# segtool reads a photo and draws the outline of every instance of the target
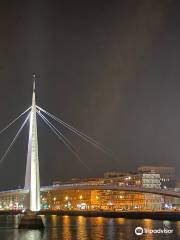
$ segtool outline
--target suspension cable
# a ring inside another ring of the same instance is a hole
[[[15,136],[13,140],[3,155],[0,160],[0,163],[2,163],[6,157],[7,155],[11,150],[14,144],[18,138],[23,129],[29,118],[30,114],[31,113],[29,113],[25,120],[19,129]]]
[[[46,114],[57,122],[64,126],[64,127],[68,129],[72,132],[79,136],[86,141],[94,146],[108,155],[114,158],[113,153],[110,149],[108,149],[102,144],[98,142],[84,133],[80,131],[72,126],[68,124],[62,120],[58,118],[52,114],[48,112],[42,108],[38,106],[37,107],[38,109]]]
[[[38,114],[49,127],[53,132],[54,134],[58,136],[58,137],[65,145],[73,154],[81,163],[85,167],[89,170],[91,169],[83,162],[75,148],[69,140],[69,139],[66,138],[52,123],[44,116],[39,112],[41,111],[37,111]]]
[[[12,121],[5,127],[0,131],[0,135],[12,125],[22,116],[27,112],[29,111],[31,107],[28,108],[22,113]]]

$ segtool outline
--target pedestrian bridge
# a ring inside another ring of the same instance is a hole
[[[94,139],[58,118],[44,109],[36,105],[36,97],[35,84],[36,74],[33,74],[33,82],[32,105],[28,108],[16,118],[12,121],[4,128],[0,131],[0,135],[16,122],[19,118],[25,114],[27,115],[23,123],[17,132],[11,143],[5,152],[0,159],[0,164],[4,161],[7,155],[11,150],[27,122],[29,122],[29,133],[28,150],[26,166],[25,183],[25,187],[26,188],[0,192],[0,208],[2,203],[7,202],[11,206],[13,201],[17,205],[23,206],[26,198],[26,203],[25,207],[33,211],[37,211],[40,209],[42,200],[41,199],[43,192],[45,193],[49,191],[52,193],[56,190],[64,191],[69,190],[94,190],[121,191],[135,193],[145,193],[171,197],[180,198],[180,192],[177,192],[173,189],[162,189],[146,188],[135,186],[121,186],[117,184],[97,184],[82,183],[64,184],[40,187],[39,166],[38,142],[37,129],[37,116],[41,118],[44,122],[52,131],[60,141],[64,143],[65,145],[82,165],[86,168],[89,169],[85,162],[82,161],[76,149],[69,140],[63,134],[59,128],[60,126],[65,128],[75,135],[79,137],[83,140],[105,153],[113,160],[113,154],[111,150],[106,148],[104,145],[98,142]],[[54,126],[52,121],[55,121],[58,127]]]
[[[65,184],[63,185],[56,185],[43,187],[42,186],[41,191],[57,190],[55,189],[60,190],[73,190],[71,189],[78,190],[104,190],[123,191],[131,192],[144,193],[149,193],[161,195],[166,196],[175,197],[180,198],[180,192],[178,192],[173,189],[162,189],[146,188],[134,186],[121,186],[113,184],[96,184],[98,185],[92,184]]]
[[[66,191],[67,190],[100,190],[119,191],[123,191],[141,193],[147,193],[160,195],[165,196],[180,198],[180,192],[176,191],[173,189],[162,189],[146,188],[134,186],[121,186],[113,184],[81,184],[77,183],[79,184],[68,184],[54,185],[41,187],[41,192],[53,191],[58,190]],[[0,194],[0,198],[4,196],[12,196],[20,194],[28,194],[29,192],[29,190],[24,188],[25,189],[20,189],[5,191],[1,191]]]

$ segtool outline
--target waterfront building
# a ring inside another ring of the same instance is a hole
[[[138,173],[149,173],[153,171],[155,173],[160,174],[161,182],[161,188],[174,188],[176,184],[175,177],[175,169],[174,167],[160,166],[140,166],[138,169]]]
[[[174,197],[168,197],[158,194],[151,193],[130,191],[124,190],[116,190],[110,189],[102,190],[94,188],[90,189],[86,188],[86,185],[80,185],[84,187],[81,189],[72,189],[72,184],[62,186],[52,186],[41,188],[41,209],[48,210],[96,210],[127,211],[132,210],[136,211],[147,210],[160,210],[166,208],[170,206],[175,206],[179,204]],[[14,192],[9,191],[0,193],[0,210],[9,210],[24,209],[25,204],[25,200],[27,196],[27,190],[18,190]]]
[[[59,189],[45,190],[41,191],[41,209],[58,210],[111,210],[115,211],[122,210],[142,210],[146,206],[145,199],[145,194],[141,193],[129,192],[125,191],[105,190],[68,190],[68,188],[65,190],[57,190]],[[26,197],[26,193],[16,193],[12,194],[8,193],[5,193],[0,196],[0,203],[1,209],[23,209],[23,202]]]

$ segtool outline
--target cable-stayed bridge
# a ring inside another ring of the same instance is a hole
[[[0,192],[0,196],[19,194],[26,194],[27,196],[24,207],[33,211],[39,211],[41,208],[41,198],[40,193],[41,191],[56,190],[58,189],[63,190],[105,190],[120,191],[140,193],[148,193],[165,196],[180,198],[180,193],[172,190],[158,189],[150,189],[141,187],[129,186],[121,186],[109,184],[70,184],[55,186],[40,187],[39,164],[38,142],[37,123],[37,117],[39,117],[51,130],[57,137],[71,152],[76,158],[85,168],[89,169],[86,163],[80,158],[79,154],[76,149],[68,138],[60,131],[58,127],[55,127],[53,123],[55,122],[64,127],[70,131],[78,136],[85,141],[90,144],[112,157],[113,155],[112,151],[103,145],[79,130],[65,122],[61,119],[52,114],[36,104],[35,79],[36,77],[34,73],[33,78],[33,84],[32,105],[12,121],[4,128],[0,131],[0,135],[2,134],[13,125],[21,118],[25,116],[25,120],[23,122],[21,126],[18,130],[11,143],[0,159],[0,163],[3,163],[8,154],[12,149],[15,143],[26,125],[29,124],[29,132],[28,149],[26,167],[25,182],[24,189],[20,189],[8,191],[4,191]]]

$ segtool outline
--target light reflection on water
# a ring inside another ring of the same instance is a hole
[[[130,220],[122,218],[116,218],[90,217],[76,216],[78,217],[60,216],[53,215],[51,216],[43,216],[43,220],[46,226],[45,231],[31,230],[18,230],[18,216],[0,216],[0,240],[54,240],[60,239],[67,240],[83,240],[87,239],[98,240],[102,240],[106,239],[111,240],[127,240],[137,240],[135,239],[144,240],[176,240],[180,239],[180,222],[166,221],[155,221],[147,219],[141,220]],[[149,229],[156,229],[165,227],[174,230],[174,234],[169,235],[165,234],[154,235],[152,234],[137,236],[135,235],[134,231],[137,226]]]

